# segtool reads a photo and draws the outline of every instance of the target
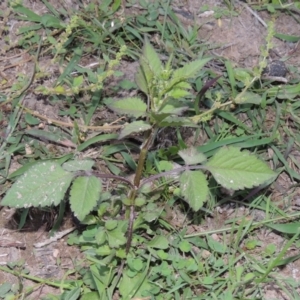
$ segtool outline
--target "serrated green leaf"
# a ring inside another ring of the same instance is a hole
[[[117,228],[118,224],[118,221],[116,220],[107,220],[105,223],[105,228],[108,230],[112,230],[116,228]]]
[[[237,80],[243,82],[245,84],[250,83],[253,77],[246,69],[240,68],[234,68],[233,70],[234,76]]]
[[[98,245],[100,245],[104,244],[104,243],[106,240],[106,234],[104,230],[101,229],[103,228],[99,228],[95,236],[95,241],[96,241]]]
[[[128,272],[123,272],[119,285],[119,291],[122,297],[122,299],[133,299],[133,295],[135,299],[145,299],[144,294],[148,291],[149,295],[151,290],[153,290],[154,286],[152,283],[150,283],[146,276],[142,273],[138,273],[134,276],[132,277],[128,276]]]
[[[82,85],[83,81],[83,77],[81,74],[80,76],[74,77],[73,82],[73,87],[80,87],[78,86]]]
[[[202,153],[198,151],[196,147],[189,147],[191,148],[184,149],[179,151],[178,153],[183,160],[184,160],[187,165],[191,165],[203,163],[207,159],[205,155]]]
[[[135,206],[140,207],[144,206],[147,202],[146,199],[142,198],[136,198],[135,202]]]
[[[163,160],[162,160],[157,163],[157,167],[159,171],[159,172],[164,171],[168,171],[173,170],[174,166],[172,162]]]
[[[214,155],[206,165],[207,169],[212,173],[217,182],[227,189],[239,190],[240,189],[249,188],[260,185],[276,176],[275,172],[271,170],[267,164],[259,159],[248,151],[240,151],[240,148],[234,147],[223,147]]]
[[[158,249],[167,249],[169,247],[169,243],[166,237],[162,235],[157,235],[150,241],[149,241],[147,245],[150,247]]]
[[[125,126],[121,131],[118,138],[121,139],[133,133],[138,133],[151,129],[151,125],[143,121],[135,121]]]
[[[107,256],[111,254],[112,253],[112,249],[107,245],[106,244],[102,246],[101,246],[96,249],[96,254],[102,256]]]
[[[127,79],[123,79],[119,84],[120,87],[125,90],[137,89],[137,87],[136,83],[133,82]]]
[[[179,104],[166,104],[160,109],[159,113],[164,114],[180,115],[181,114],[188,109],[188,106],[183,106]]]
[[[144,266],[144,265],[143,261],[139,258],[128,258],[127,261],[127,263],[130,269],[138,272],[142,270]]]
[[[218,253],[224,254],[225,253],[228,251],[226,245],[219,242],[215,240],[209,236],[207,238],[207,242],[210,249]]]
[[[70,200],[71,208],[75,215],[80,221],[84,219],[87,214],[94,208],[97,202],[100,197],[100,194],[102,187],[101,181],[95,176],[89,177],[79,177],[74,180],[70,193]]]
[[[191,245],[188,241],[184,240],[179,243],[179,248],[181,251],[186,253],[187,252],[191,251]]]
[[[63,169],[70,172],[81,171],[90,171],[92,168],[95,162],[93,160],[87,159],[85,160],[71,160],[67,162],[62,165]]]
[[[122,232],[118,227],[117,229],[110,231],[107,232],[108,242],[110,247],[113,248],[118,248],[121,246],[126,244],[127,240],[125,236],[124,232]]]
[[[198,71],[199,72],[202,69],[207,62],[211,60],[211,58],[204,58],[206,59],[202,59],[194,61],[193,61],[184,65],[185,66],[174,71],[171,81],[174,85],[177,82],[183,81],[190,78],[194,77]]]
[[[207,199],[209,193],[208,184],[205,175],[200,171],[186,171],[181,174],[180,179],[180,187],[181,193],[185,200],[190,206],[194,211],[198,211],[203,205],[203,204]]]
[[[254,104],[258,105],[261,103],[262,99],[262,98],[258,93],[246,92],[240,92],[242,93],[238,94],[234,100],[235,103],[239,104],[243,103],[244,104],[248,103],[249,104]]]
[[[172,87],[177,89],[178,88],[188,90],[188,89],[192,89],[192,88],[191,84],[185,81],[182,81],[178,83],[174,86]]]
[[[160,60],[158,55],[153,47],[150,43],[148,39],[145,37],[144,45],[143,48],[142,59],[141,64],[143,68],[144,66],[143,60],[145,60],[145,62],[149,68],[150,68],[152,73],[156,76],[160,75],[160,74],[162,70],[162,64]]]
[[[155,123],[159,123],[160,122],[167,117],[170,116],[170,113],[157,113],[159,114],[152,112],[151,113],[151,119],[152,117],[155,121]]]
[[[168,96],[174,98],[174,99],[178,99],[186,97],[191,95],[191,93],[186,90],[177,88],[173,88],[168,94]]]
[[[162,64],[157,54],[147,38],[145,37],[144,45],[143,48],[143,52],[140,58],[140,67],[139,67],[136,75],[135,76],[135,80],[140,89],[147,94],[148,94],[149,90],[149,88],[152,84],[152,81],[153,77],[158,77],[162,70]]]
[[[55,162],[49,161],[45,161],[35,165],[22,175],[13,185],[7,193],[0,205],[15,207],[30,207],[58,205],[63,198],[73,178],[72,173],[65,171],[60,165]]]
[[[135,97],[131,97],[133,98],[127,98],[115,101],[108,104],[108,107],[115,112],[119,114],[124,114],[132,116],[137,118],[142,116],[146,114],[147,106],[144,101],[139,98]]]

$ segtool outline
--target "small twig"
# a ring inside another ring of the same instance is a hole
[[[255,12],[245,3],[243,3],[239,1],[239,3],[247,9],[265,28],[267,28],[267,24],[261,19],[259,15]]]
[[[33,83],[36,71],[37,64],[38,60],[41,50],[42,43],[42,39],[41,37],[39,44],[38,43],[38,48],[36,54],[34,58],[35,62],[35,64],[31,75],[30,75],[28,83],[19,91],[16,94],[9,98],[5,101],[0,104],[0,108],[1,107],[5,105],[18,97],[19,97],[28,90],[32,83]],[[31,57],[30,60],[32,59]]]
[[[134,187],[133,183],[129,180],[121,176],[110,174],[103,173],[99,173],[94,171],[93,172],[89,172],[89,174],[86,173],[88,172],[82,171],[78,171],[77,173],[76,171],[76,176],[83,176],[92,175],[99,178],[106,179],[112,179],[122,181],[126,183],[132,188],[134,188]]]
[[[53,124],[58,125],[63,127],[74,128],[75,126],[75,124],[73,123],[69,123],[53,119],[50,118],[42,115],[35,111],[33,111],[25,107],[20,105],[23,109],[24,111],[29,113],[34,116],[39,118],[39,119],[47,121],[48,124]],[[123,125],[109,125],[111,124],[100,126],[91,126],[76,124],[80,129],[85,130],[94,130],[105,131],[115,129],[119,129],[123,127]],[[117,122],[115,121],[110,124]]]
[[[1,71],[5,71],[6,70],[20,65],[28,62],[32,60],[32,57],[29,58],[21,61],[7,66],[2,69],[1,70]]]
[[[55,242],[63,237],[76,229],[76,227],[71,227],[73,228],[70,228],[61,232],[56,233],[53,237],[50,238],[43,242],[33,244],[34,247],[36,248],[40,248],[50,244],[54,242]]]
[[[9,57],[0,58],[0,62],[2,61],[6,61],[20,56],[24,54],[29,52],[32,48],[30,48],[20,53],[13,55]]]
[[[149,177],[141,182],[140,187],[141,187],[146,184],[162,177],[171,177],[172,174],[176,173],[180,173],[187,170],[193,170],[206,169],[206,167],[201,165],[195,166],[190,166],[184,165],[186,166],[179,167],[172,170],[160,173]],[[177,180],[177,178],[173,176],[173,180]]]
[[[1,236],[0,247],[14,247],[20,249],[26,249],[26,247],[25,243],[24,243],[17,241],[13,241],[6,239],[2,237]]]
[[[129,223],[127,233],[126,253],[127,254],[128,254],[131,246],[132,237],[133,233],[133,226],[135,218],[135,209],[134,205],[132,205],[130,206],[130,210]]]
[[[272,76],[264,76],[263,79],[266,80],[271,80],[269,81],[277,82],[288,83],[288,79],[284,77]]]
[[[47,285],[59,288],[67,289],[69,290],[74,289],[74,286],[72,284],[68,283],[64,283],[60,281],[56,280],[58,281],[56,282],[42,278],[37,277],[13,270],[10,269],[6,267],[1,267],[0,265],[0,271],[8,273],[18,277],[24,278],[43,284],[47,284]]]

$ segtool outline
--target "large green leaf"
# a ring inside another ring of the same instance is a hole
[[[207,169],[211,172],[214,177],[219,184],[228,189],[238,190],[239,189],[250,188],[254,186],[257,186],[277,176],[275,172],[271,170],[267,164],[259,159],[248,151],[241,152],[239,147],[223,147],[216,153],[206,165]]]
[[[156,53],[154,48],[152,46],[147,38],[145,37],[144,45],[142,54],[140,58],[140,65],[137,72],[135,76],[135,80],[137,84],[142,91],[147,94],[149,94],[149,90],[152,85],[152,79],[157,76],[157,79],[162,71],[162,64],[157,53]]]
[[[146,114],[147,106],[144,101],[139,98],[135,97],[131,97],[133,98],[127,98],[111,102],[108,105],[109,108],[119,114],[124,114],[132,116],[137,118],[142,116]]]
[[[182,173],[180,177],[180,187],[181,193],[185,200],[190,206],[194,211],[198,211],[202,207],[204,202],[207,200],[209,192],[207,181],[205,175],[200,171],[189,171],[189,170]]]
[[[63,198],[73,178],[72,173],[65,171],[58,163],[51,161],[45,161],[35,165],[26,172],[15,182],[2,201],[0,205],[15,207],[28,207],[35,206],[33,207],[41,206],[41,207],[53,205],[58,205]]]
[[[81,170],[86,171],[90,171],[92,168],[95,162],[93,160],[89,159],[84,159],[86,160],[71,160],[66,162],[62,165],[63,169],[70,172],[81,171]]]
[[[151,129],[151,125],[143,121],[135,121],[125,126],[121,131],[119,137],[119,139],[121,139],[133,133],[138,133]]]
[[[70,200],[71,208],[77,218],[82,221],[86,216],[95,206],[100,197],[100,193],[102,189],[102,185],[100,181],[97,177],[93,176],[89,177],[85,176],[86,177],[79,177],[74,180],[70,193]]]

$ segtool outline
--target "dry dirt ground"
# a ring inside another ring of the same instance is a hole
[[[0,212],[0,264],[4,265],[8,262],[23,259],[25,267],[30,270],[31,275],[48,278],[62,278],[66,270],[72,269],[81,258],[80,251],[75,247],[67,246],[65,238],[41,248],[35,248],[33,244],[44,241],[49,238],[45,225],[45,218],[51,218],[48,212],[36,215],[34,211],[22,231],[17,231],[17,222],[13,216],[13,211],[3,208]],[[200,8],[205,5],[209,8],[218,7],[225,10],[224,1],[210,0],[203,1],[195,0],[190,0],[185,3],[183,8],[174,2],[173,5],[186,10],[195,15],[196,21],[205,25],[199,31],[199,37],[205,42],[217,46],[212,50],[213,55],[227,58],[231,60],[235,66],[240,66],[250,68],[257,66],[262,47],[265,42],[267,31],[264,25],[250,11],[244,1],[235,1],[235,11],[238,12],[237,16],[222,16],[218,20],[212,15],[206,16],[202,15],[198,16]],[[21,49],[15,48],[7,53],[5,49],[5,42],[0,40],[0,74],[6,78],[11,85],[19,73],[30,74],[34,64],[27,53],[21,53]],[[300,46],[295,43],[288,43],[274,38],[274,55],[278,58],[286,58],[286,64],[290,72],[288,76],[293,79],[293,70],[300,68]],[[291,35],[299,35],[300,25],[289,14],[281,13],[275,18],[275,27],[278,32]],[[27,104],[31,108],[54,119],[58,119],[57,108],[47,105],[47,101],[37,101],[36,95],[31,94],[27,96]],[[23,27],[23,23],[10,17],[0,19],[0,24],[9,26],[10,30],[6,33],[1,31],[2,37],[6,36],[14,43],[17,39],[16,32],[18,28]],[[287,176],[282,175],[275,186],[273,196],[274,201],[278,201],[285,195],[281,194],[291,185]],[[283,275],[291,277],[300,282],[300,259],[281,270]],[[44,287],[38,286],[29,281],[25,281],[24,285],[35,285],[37,290],[26,299],[39,299],[49,292],[57,293],[57,291]],[[273,233],[264,236],[262,231],[257,238],[264,243],[263,247],[271,242],[281,246],[284,239]],[[42,1],[24,0],[23,3],[38,14],[48,12]],[[280,291],[266,287],[265,299],[286,299]],[[122,62],[122,66],[129,79],[132,79],[137,63]],[[19,282],[16,277],[0,271],[0,283],[7,282]],[[207,219],[207,228],[214,228],[220,226],[221,220]],[[291,198],[295,205],[299,203],[300,191],[294,188]],[[267,23],[272,17],[265,11],[256,14]],[[62,4],[73,5],[72,0],[58,1],[50,1],[54,7]],[[41,57],[40,64],[45,65],[49,64],[50,57]],[[7,1],[0,1],[0,10],[7,10]],[[63,230],[74,226],[70,220],[66,220]],[[12,171],[18,168],[16,161],[12,167]],[[58,71],[58,66],[52,66],[53,72]],[[295,250],[291,249],[289,254],[294,254]],[[189,26],[189,20],[185,25]],[[2,128],[6,125],[4,121]]]

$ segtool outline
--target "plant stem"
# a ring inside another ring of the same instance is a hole
[[[139,159],[135,176],[134,181],[134,185],[137,189],[139,187],[142,176],[143,169],[146,158],[148,151],[148,149],[142,149],[140,153]]]
[[[58,282],[54,282],[46,279],[40,278],[26,274],[16,271],[8,269],[8,268],[0,266],[0,270],[4,272],[9,273],[18,277],[20,277],[28,279],[42,284],[46,284],[50,286],[57,287],[57,288],[70,289],[74,288],[74,286],[72,284],[68,283],[63,283],[59,281]]]
[[[154,138],[157,131],[157,129],[151,129],[148,133],[148,135],[145,142],[142,147],[139,158],[135,176],[133,184],[134,184],[134,186],[131,190],[129,194],[129,197],[131,205],[130,206],[126,213],[127,217],[129,217],[129,223],[127,231],[127,232],[126,255],[129,252],[131,245],[133,230],[133,225],[135,217],[135,201],[137,193],[138,188],[139,188],[142,177],[145,161],[147,157],[148,151],[152,144]]]

